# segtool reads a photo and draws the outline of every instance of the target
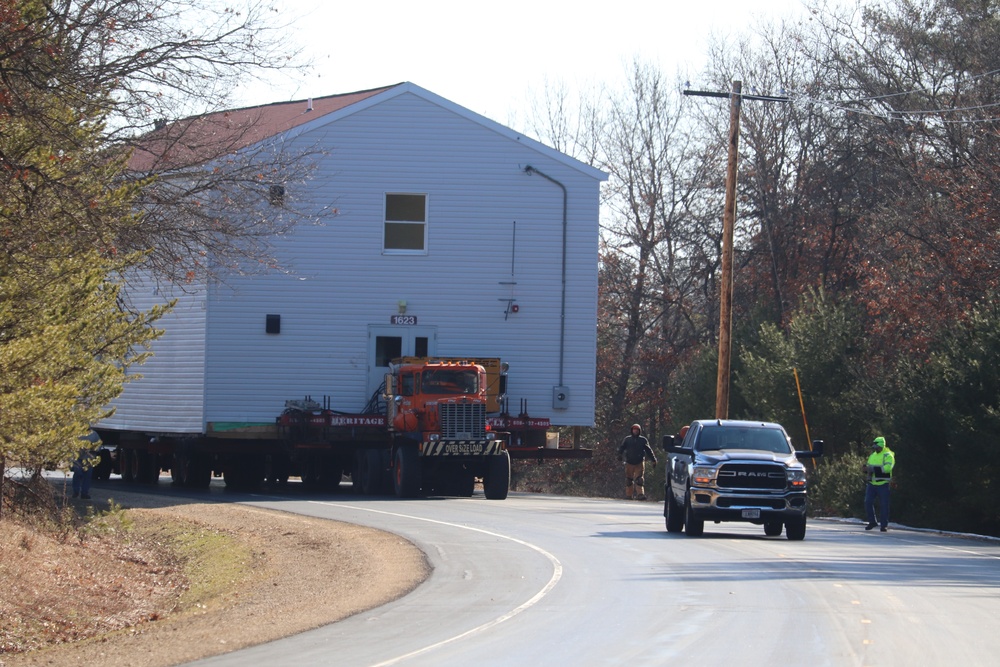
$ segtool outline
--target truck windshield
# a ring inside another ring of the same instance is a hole
[[[455,395],[468,394],[477,394],[479,390],[479,375],[475,369],[458,370],[454,369],[430,369],[423,372],[422,377],[421,392],[431,394]]]
[[[698,439],[697,450],[704,451],[735,449],[763,451],[781,454],[791,454],[791,448],[783,432],[772,428],[760,428],[706,425],[703,429]]]

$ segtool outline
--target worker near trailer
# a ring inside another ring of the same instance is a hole
[[[91,429],[88,435],[79,436],[79,440],[83,443],[78,451],[77,456],[71,464],[72,476],[72,498],[90,499],[90,490],[94,467],[99,460],[95,452],[101,446],[101,440],[97,432]]]
[[[888,528],[889,516],[890,484],[895,463],[894,453],[887,447],[885,437],[880,436],[875,438],[872,443],[872,452],[865,463],[864,468],[867,478],[865,498],[865,508],[867,521],[866,530],[872,530],[876,525],[880,525],[881,532],[886,532]],[[879,506],[877,517],[875,508],[876,500]]]
[[[657,460],[646,437],[642,436],[642,430],[640,424],[633,424],[631,428],[631,434],[625,437],[618,450],[619,461],[623,461],[625,465],[626,484],[625,495],[626,499],[645,500],[644,487],[644,480],[645,460],[650,459],[655,469]]]

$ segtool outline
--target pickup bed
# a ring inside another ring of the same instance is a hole
[[[823,442],[815,439],[811,451],[795,451],[784,428],[776,423],[727,420],[697,420],[690,425],[681,443],[675,436],[664,436],[662,445],[668,456],[665,489],[664,516],[668,532],[699,536],[703,533],[705,521],[741,521],[762,525],[767,536],[780,536],[783,527],[789,540],[804,540],[807,518],[807,471],[801,460],[821,456]]]

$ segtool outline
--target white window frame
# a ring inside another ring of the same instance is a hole
[[[383,200],[383,229],[382,250],[383,254],[400,255],[426,255],[428,243],[428,223],[429,197],[426,193],[414,192],[401,192],[393,191],[384,193]],[[388,198],[395,195],[424,197],[424,212],[422,221],[398,220],[388,220]],[[421,249],[411,248],[387,248],[387,226],[391,224],[405,224],[420,225],[423,229]]]

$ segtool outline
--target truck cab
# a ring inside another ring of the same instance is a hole
[[[505,499],[508,493],[510,474],[510,458],[503,435],[492,431],[487,420],[487,381],[485,368],[471,361],[453,360],[414,361],[391,365],[386,378],[386,425],[392,438],[391,465],[394,488],[398,496],[412,497],[422,489],[436,488],[465,496],[472,495],[475,478],[483,478],[484,495],[491,499]]]

